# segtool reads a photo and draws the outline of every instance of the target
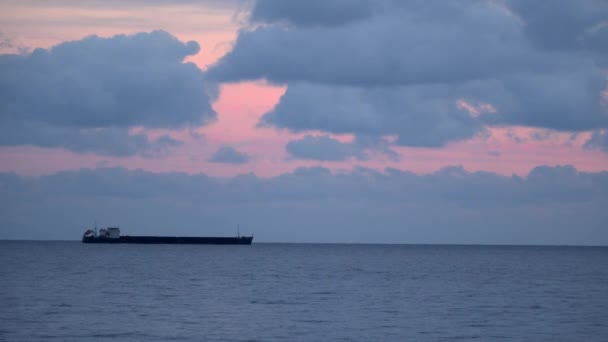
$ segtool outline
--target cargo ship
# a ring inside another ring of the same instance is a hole
[[[253,236],[240,236],[240,232],[237,236],[231,237],[190,237],[168,236],[121,236],[119,227],[109,227],[100,229],[98,233],[97,228],[86,230],[82,237],[82,243],[117,243],[140,244],[204,244],[227,245],[252,245]]]

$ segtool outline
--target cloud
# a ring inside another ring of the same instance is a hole
[[[346,24],[350,22],[366,18],[370,15],[374,5],[368,0],[336,0],[332,1],[316,0],[312,0],[304,2],[296,1],[268,0],[257,0],[253,8],[250,16],[250,20],[255,23],[259,22],[264,23],[279,23],[286,22],[298,26],[338,26]]]
[[[503,154],[499,151],[493,150],[492,151],[488,151],[487,154],[494,157],[499,157]]]
[[[284,4],[271,8],[272,1],[258,1],[252,11],[252,23],[262,21],[267,24],[241,30],[232,50],[207,71],[207,76],[221,82],[264,79],[274,83],[286,84],[288,89],[277,106],[262,119],[262,123],[295,131],[318,130],[331,133],[372,134],[376,136],[398,135],[397,144],[411,146],[440,147],[451,141],[469,139],[483,132],[483,127],[517,125],[576,132],[608,127],[608,115],[601,105],[601,93],[607,87],[603,61],[608,59],[608,46],[602,38],[608,35],[604,20],[608,3],[595,1],[556,1],[549,5],[526,1],[398,1],[356,2],[351,8],[340,1],[296,5]],[[457,105],[463,100],[469,103],[479,103],[491,106],[494,110],[469,119]],[[319,8],[340,8],[349,9],[333,21],[324,17]],[[551,16],[544,21],[545,8]],[[566,36],[559,46],[562,33]],[[347,15],[352,9],[357,15]]]
[[[356,168],[348,172],[334,172],[322,167],[306,167],[271,178],[259,178],[252,174],[239,175],[232,178],[215,178],[200,174],[190,175],[183,173],[155,173],[142,170],[129,170],[124,168],[86,169],[71,171],[61,171],[55,174],[36,177],[21,176],[10,173],[0,173],[3,189],[20,192],[37,189],[51,196],[96,196],[126,198],[150,198],[184,196],[205,203],[233,203],[249,201],[252,195],[249,190],[258,189],[255,197],[262,201],[287,201],[333,199],[341,200],[363,196],[374,201],[403,203],[408,202],[446,201],[462,207],[500,207],[523,206],[532,203],[560,203],[585,202],[608,199],[608,172],[589,173],[579,171],[572,166],[543,166],[535,167],[526,177],[500,175],[489,172],[469,172],[460,166],[449,166],[429,174],[420,174],[388,168],[381,172],[365,168]]]
[[[529,134],[529,136],[532,140],[539,141],[544,141],[549,139],[553,136],[552,131],[548,130],[535,130]]]
[[[290,141],[286,146],[287,152],[292,156],[299,159],[304,159],[324,161],[343,161],[350,158],[355,158],[360,160],[366,158],[362,150],[352,143],[343,143],[326,135],[316,136],[308,135],[301,139]]]
[[[93,36],[76,41],[65,42],[48,49],[36,49],[29,55],[0,55],[0,101],[4,104],[0,110],[0,120],[4,133],[11,136],[0,140],[1,144],[10,145],[30,144],[45,147],[61,147],[77,152],[90,152],[113,155],[145,154],[157,144],[168,146],[175,144],[166,138],[152,142],[141,134],[131,135],[126,132],[131,127],[156,128],[179,128],[196,125],[203,125],[214,120],[216,115],[211,107],[202,73],[194,64],[182,62],[186,57],[199,52],[199,45],[193,41],[184,43],[164,31],[149,32],[105,38]],[[119,143],[130,145],[123,148],[119,147]]]
[[[604,130],[603,131],[599,130],[594,132],[593,132],[591,136],[585,143],[585,148],[592,149],[598,149],[604,152],[608,152],[608,132]]]
[[[399,160],[399,155],[389,147],[389,143],[383,139],[376,139],[364,136],[360,136],[351,142],[344,142],[334,139],[327,135],[314,136],[307,135],[300,139],[290,141],[286,146],[287,152],[293,157],[299,159],[323,161],[343,161],[352,158],[359,160],[367,160],[370,156],[370,152],[374,152],[386,155],[392,160]]]
[[[385,5],[393,8],[381,11],[365,20],[333,27],[300,27],[290,28],[279,25],[262,26],[251,31],[241,30],[233,49],[208,72],[209,76],[224,81],[265,78],[271,81],[282,83],[297,81],[365,86],[376,85],[401,85],[421,83],[465,81],[523,69],[547,68],[547,62],[521,40],[521,30],[518,23],[508,18],[494,6],[466,6],[461,2],[456,6],[447,6],[442,2],[416,2],[417,6],[403,6],[392,2]]]
[[[453,94],[451,88],[440,85],[430,85],[418,87],[393,87],[386,89],[351,87],[337,87],[320,85],[295,83],[290,85],[275,108],[263,116],[260,124],[290,129],[295,132],[301,132],[309,130],[320,130],[339,134],[352,133],[363,136],[381,137],[385,135],[398,135],[397,143],[403,145],[440,147],[451,141],[467,139],[482,131],[481,122],[465,111],[458,108],[456,104],[459,94]]]
[[[508,0],[508,6],[523,20],[525,33],[534,42],[545,49],[558,50],[589,48],[594,50],[608,47],[606,41],[601,42],[596,40],[603,31],[596,26],[604,24],[608,14],[608,5],[602,1],[590,0],[580,1],[558,0],[547,3],[537,1],[515,0]]]
[[[0,145],[9,146],[23,145],[26,140],[28,144],[50,148],[63,148],[78,153],[95,153],[101,155],[124,157],[139,155],[145,157],[159,157],[169,152],[171,148],[181,145],[182,142],[165,135],[155,139],[151,139],[144,134],[140,133],[135,134],[131,133],[125,128],[111,127],[100,129],[80,129],[76,130],[70,127],[53,126],[47,124],[27,122],[0,127]]]
[[[118,224],[128,234],[203,235],[209,234],[232,235],[236,224],[240,222],[243,233],[255,233],[257,241],[334,242],[444,243],[608,244],[608,231],[604,228],[608,218],[605,208],[608,203],[608,172],[585,173],[568,166],[542,166],[535,169],[526,177],[507,177],[487,172],[468,172],[461,167],[448,167],[431,174],[422,175],[390,169],[381,172],[360,168],[344,173],[335,173],[323,168],[303,168],[271,178],[259,178],[251,174],[227,178],[213,178],[203,174],[157,173],[119,168],[90,170],[64,171],[49,176],[29,177],[0,172],[0,212],[1,238],[35,238],[78,239],[85,226],[96,217],[101,225]],[[56,229],[48,230],[48,222],[53,222]]]
[[[218,149],[212,156],[209,160],[211,162],[218,163],[239,164],[243,164],[247,163],[250,159],[249,155],[241,152],[232,147],[228,146],[225,146]]]

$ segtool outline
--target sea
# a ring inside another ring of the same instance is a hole
[[[93,245],[76,242],[2,241],[0,245],[0,341],[470,341],[608,341],[608,248],[601,247],[315,244],[277,244],[255,243],[249,246],[171,245]]]

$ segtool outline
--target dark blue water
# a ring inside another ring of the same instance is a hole
[[[75,242],[0,242],[0,340],[13,341],[313,341],[449,341],[453,340],[608,341],[608,248],[357,245],[255,244],[251,246],[85,245]]]

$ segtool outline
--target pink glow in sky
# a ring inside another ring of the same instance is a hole
[[[263,177],[273,176],[303,166],[320,165],[339,170],[346,170],[359,166],[381,170],[388,167],[425,173],[450,165],[462,165],[469,170],[483,170],[506,174],[524,174],[537,165],[573,164],[578,170],[595,171],[608,169],[607,153],[582,148],[590,133],[571,134],[526,127],[503,127],[489,128],[485,134],[469,140],[452,143],[440,148],[391,147],[401,156],[398,162],[380,154],[372,154],[368,160],[349,159],[345,161],[329,162],[293,160],[284,148],[288,142],[309,134],[318,135],[322,132],[293,133],[286,130],[256,126],[261,116],[274,108],[287,87],[258,82],[221,85],[218,99],[212,105],[217,114],[217,121],[206,126],[173,131],[167,130],[143,130],[151,137],[167,134],[182,141],[183,145],[173,148],[163,156],[156,158],[132,157],[120,158],[70,152],[62,149],[25,146],[0,148],[0,171],[11,171],[30,175],[45,174],[67,169],[119,166],[162,172],[174,171],[190,173],[204,173],[216,176],[229,176],[251,172]],[[11,47],[3,46],[3,52],[40,47],[47,48],[64,41],[75,40],[94,34],[105,37],[159,29],[166,30],[183,41],[196,40],[201,46],[201,52],[188,59],[204,70],[230,50],[237,36],[239,15],[232,9],[182,5],[153,7],[142,9],[127,6],[111,7],[49,7],[26,2],[14,4],[0,3],[0,27],[2,34],[12,42]],[[231,146],[250,156],[250,162],[243,164],[221,164],[208,161],[212,154],[221,146]],[[492,103],[477,103],[462,98],[453,105],[475,117],[485,113],[495,113],[496,109]],[[331,135],[336,139],[347,142],[353,137],[349,135]],[[604,91],[603,100],[608,99],[608,92]]]

